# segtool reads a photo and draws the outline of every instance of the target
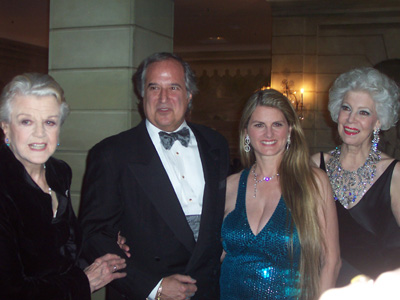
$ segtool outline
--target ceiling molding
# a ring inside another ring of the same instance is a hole
[[[321,15],[327,14],[331,15],[340,14],[352,15],[367,14],[371,15],[374,14],[382,14],[397,15],[400,11],[400,0],[338,0],[334,1],[330,0],[267,0],[265,1],[271,5],[272,16],[276,17],[285,16]]]

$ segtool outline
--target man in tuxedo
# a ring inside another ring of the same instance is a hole
[[[108,252],[124,255],[115,242],[119,232],[125,237],[133,255],[127,261],[127,277],[113,282],[112,288],[124,299],[219,299],[219,276],[221,248],[220,230],[223,218],[226,180],[229,162],[227,142],[219,133],[206,127],[188,122],[184,119],[191,107],[192,96],[197,91],[194,74],[189,65],[176,55],[169,53],[156,53],[144,60],[134,76],[136,90],[140,97],[145,119],[136,127],[101,141],[90,150],[83,185],[79,219],[84,233],[83,255],[90,261]]]

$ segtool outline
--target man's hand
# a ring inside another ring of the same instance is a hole
[[[194,296],[194,295],[197,290],[196,284],[196,280],[186,275],[175,274],[170,276],[166,277],[162,280],[162,285],[161,300],[187,300]]]
[[[131,257],[131,255],[129,251],[130,249],[128,245],[126,243],[126,239],[123,235],[122,237],[119,231],[117,241],[118,246],[124,251],[125,255],[129,258]]]

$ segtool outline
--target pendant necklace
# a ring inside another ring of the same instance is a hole
[[[350,204],[355,202],[357,198],[361,199],[366,192],[367,188],[373,184],[376,172],[376,163],[381,160],[380,151],[371,149],[365,163],[355,171],[348,171],[343,169],[339,160],[341,152],[341,147],[339,146],[330,153],[331,157],[327,164],[327,172],[333,191],[335,201],[338,201],[347,209]]]
[[[53,218],[55,218],[57,213],[58,203],[58,201],[56,196],[55,193],[53,197],[53,192],[51,188],[52,187],[48,187],[48,194],[50,195],[52,202],[52,207],[56,207],[55,211],[54,209],[53,212]],[[43,166],[44,170],[46,170],[46,166],[44,163]]]
[[[270,177],[263,177],[263,178],[259,180],[257,179],[258,175],[258,174],[255,173],[256,163],[255,163],[252,169],[252,173],[254,177],[254,193],[253,198],[256,198],[257,190],[257,184],[263,182],[263,181],[267,182],[271,181],[271,180],[279,175],[278,173]]]

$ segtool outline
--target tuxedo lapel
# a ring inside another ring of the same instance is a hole
[[[167,174],[163,166],[155,148],[149,136],[144,121],[138,128],[138,139],[135,144],[141,147],[135,147],[135,152],[132,156],[132,159],[129,163],[129,167],[135,179],[145,192],[147,197],[154,205],[160,216],[170,228],[180,242],[191,252],[193,251],[195,244],[193,233],[188,224],[182,208]]]
[[[207,241],[210,237],[210,234],[218,234],[220,229],[215,227],[215,217],[218,203],[215,193],[218,189],[219,162],[220,152],[218,148],[208,142],[206,138],[201,133],[191,126],[189,125],[196,137],[197,142],[202,164],[205,181],[205,184],[203,200],[203,204],[200,227],[198,240],[196,245],[195,250],[187,267],[189,269],[192,265],[196,264],[197,259],[201,257],[204,252],[209,246]]]

